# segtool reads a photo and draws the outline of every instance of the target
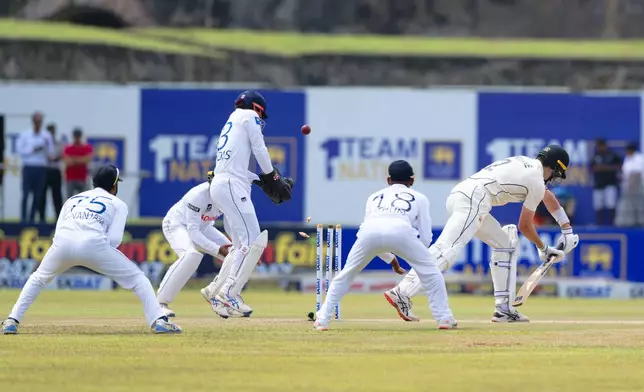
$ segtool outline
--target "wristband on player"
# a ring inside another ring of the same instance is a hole
[[[571,223],[563,207],[562,207],[557,210],[551,213],[552,216],[560,227],[567,223]]]
[[[570,228],[562,229],[561,232],[563,235],[573,234],[573,230],[571,226]]]

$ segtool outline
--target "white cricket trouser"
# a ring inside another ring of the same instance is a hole
[[[465,180],[456,186],[448,197],[446,204],[449,217],[440,235],[436,241],[430,248],[431,253],[436,257],[440,269],[444,271],[449,268],[459,254],[472,239],[476,237],[494,249],[505,249],[511,246],[508,235],[502,228],[500,224],[490,213],[492,207],[490,196],[482,184],[474,180]],[[413,297],[419,293],[421,289],[420,282],[415,271],[412,269],[397,286],[402,296]]]
[[[158,319],[164,316],[164,312],[156,300],[152,285],[140,268],[119,251],[111,246],[107,242],[87,241],[75,241],[69,240],[56,242],[50,247],[38,268],[28,279],[9,317],[21,321],[25,313],[44,287],[53,279],[68,269],[75,266],[83,266],[110,278],[126,289],[133,290],[143,304],[145,316],[150,327]]]
[[[250,262],[256,265],[259,260],[245,260],[250,246],[260,234],[260,227],[250,195],[251,191],[250,182],[223,175],[216,175],[211,184],[210,191],[213,206],[224,214],[224,227],[226,232],[231,238],[233,246],[236,250],[232,256],[230,273],[220,291],[231,297],[238,295],[251,275],[243,276],[239,275],[245,262]]]
[[[328,323],[335,307],[350,288],[351,284],[355,278],[373,258],[382,253],[390,252],[402,257],[416,270],[422,286],[429,299],[429,304],[433,317],[437,320],[448,319],[452,317],[452,313],[449,307],[446,286],[443,276],[428,249],[417,237],[417,232],[403,220],[382,218],[371,220],[363,224],[347,258],[345,266],[339,274],[333,278],[323,305],[318,316],[323,323]]]
[[[170,217],[166,217],[163,221],[162,227],[164,235],[173,250],[177,254],[178,258],[169,268],[159,286],[157,297],[158,302],[164,304],[168,304],[173,301],[184,286],[197,270],[202,260],[204,252],[196,246],[190,238],[189,233],[185,226],[175,221]],[[218,245],[230,244],[230,241],[222,233],[212,226],[207,226],[203,232],[204,236]],[[212,255],[212,256],[220,258],[220,255]]]

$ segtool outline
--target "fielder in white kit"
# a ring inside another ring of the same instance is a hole
[[[254,182],[278,205],[291,198],[292,180],[281,176],[277,170],[273,168],[270,156],[266,147],[262,133],[267,117],[267,104],[263,96],[256,91],[245,91],[235,101],[235,109],[224,126],[218,140],[216,163],[210,189],[211,198],[215,208],[223,213],[225,231],[231,237],[233,245],[229,262],[225,261],[219,274],[209,285],[202,290],[202,295],[210,301],[215,312],[220,303],[231,308],[233,311],[243,313],[246,307],[239,294],[249,279],[267,245],[268,235],[266,229],[260,233],[260,227],[251,198],[251,187]],[[251,153],[255,157],[263,174],[258,176],[248,170],[250,165]]]
[[[191,188],[182,198],[170,208],[163,220],[162,227],[165,238],[179,258],[170,267],[166,273],[159,287],[157,294],[157,298],[167,317],[175,317],[175,313],[168,307],[198,268],[205,252],[222,260],[229,254],[229,249],[232,245],[228,238],[212,225],[221,214],[213,205],[210,195],[210,186],[213,176],[212,170],[207,175],[208,181]],[[218,305],[215,311],[221,316],[225,318],[231,315],[235,316],[250,315],[252,308],[245,309],[243,314],[231,312],[223,305]]]
[[[169,321],[156,300],[153,287],[140,268],[116,249],[122,241],[128,210],[127,205],[117,197],[119,177],[119,170],[111,164],[100,168],[93,179],[94,189],[83,192],[68,199],[64,204],[56,226],[53,242],[36,271],[30,276],[10,314],[3,324],[3,334],[16,334],[25,313],[44,287],[54,278],[73,266],[83,266],[111,278],[124,288],[134,291],[143,304],[145,316],[149,325],[154,333],[181,333],[181,328]]]
[[[523,156],[516,156],[492,163],[454,187],[446,202],[447,209],[450,216],[441,234],[435,243],[430,247],[430,251],[438,261],[440,270],[445,271],[452,265],[458,255],[474,236],[491,247],[493,252],[490,263],[491,274],[494,288],[495,308],[492,322],[528,322],[529,320],[512,306],[516,289],[516,269],[519,256],[519,239],[516,225],[502,226],[490,213],[492,207],[514,202],[524,202],[517,229],[536,246],[541,260],[546,262],[552,255],[556,263],[577,246],[579,239],[573,232],[569,219],[557,199],[546,187],[548,183],[565,179],[569,160],[568,154],[561,146],[551,145],[541,150],[536,159]],[[411,270],[397,286],[383,295],[405,321],[419,321],[418,317],[411,312],[411,297],[419,293],[421,287],[416,271]],[[549,246],[540,239],[533,222],[536,209],[542,201],[563,230],[556,247]]]
[[[429,252],[428,247],[432,239],[431,220],[429,212],[429,200],[422,194],[410,188],[414,181],[414,173],[410,164],[403,160],[391,162],[388,170],[389,176],[387,180],[389,186],[369,196],[367,200],[364,222],[360,226],[356,241],[350,251],[343,269],[331,282],[325,300],[316,317],[314,328],[319,331],[327,331],[334,308],[347,293],[354,279],[376,255],[389,263],[398,255],[405,259],[416,271],[422,287],[429,300],[430,309],[438,324],[438,329],[452,329],[458,326],[449,307],[446,287],[442,272],[438,269],[435,257]]]

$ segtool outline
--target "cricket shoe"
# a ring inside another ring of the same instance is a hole
[[[7,318],[2,324],[2,328],[3,334],[7,335],[10,334],[17,334],[18,332],[18,328],[19,322],[11,318]]]
[[[497,307],[491,321],[497,323],[507,323],[526,322],[530,322],[530,319],[512,308],[506,310]]]
[[[397,287],[385,292],[384,296],[391,305],[396,309],[399,316],[404,320],[410,322],[416,322],[421,321],[419,317],[412,313],[411,309],[412,307],[412,302],[409,297],[405,297],[401,295]]]
[[[445,330],[456,329],[458,325],[458,323],[454,318],[450,318],[448,319],[444,319],[439,321],[438,324],[438,329],[441,330]]]
[[[237,295],[236,300],[237,300],[241,315],[243,315],[240,317],[250,317],[253,311],[253,309],[245,303],[241,295]]]
[[[313,329],[316,331],[324,332],[329,330],[329,324],[327,323],[323,323],[322,321],[318,320],[319,321],[315,321],[314,324]]]
[[[235,312],[239,313],[244,317],[248,317],[252,313],[252,309],[247,305],[243,301],[242,296],[238,295],[234,297],[231,297],[225,294],[220,293],[214,298],[219,301],[223,304],[230,308]]]
[[[169,308],[167,304],[163,303],[160,304],[160,305],[166,317],[171,318],[176,317],[175,312],[170,309]]]
[[[155,321],[152,327],[153,332],[156,334],[180,333],[182,332],[182,329],[177,325],[173,323],[168,321],[167,318],[160,318]]]
[[[209,301],[215,297],[217,293],[213,292],[211,292],[210,287],[212,285],[214,285],[218,278],[218,275],[213,282],[207,286],[202,289],[201,288],[201,293],[204,298],[208,301]]]
[[[201,293],[203,298],[209,303],[213,311],[222,318],[225,319],[229,318],[231,315],[229,311],[229,308],[222,303],[216,298],[212,298],[208,289],[208,287],[201,289]]]

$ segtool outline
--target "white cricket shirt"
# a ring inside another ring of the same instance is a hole
[[[69,241],[79,242],[86,241],[94,241],[101,242],[108,241],[111,246],[118,247],[122,241],[128,212],[128,207],[121,199],[100,188],[95,188],[71,197],[64,203],[57,223],[53,243],[63,243]]]
[[[543,168],[542,164],[539,160],[523,156],[515,156],[509,158],[494,162],[468,178],[476,180],[483,185],[491,196],[492,206],[501,206],[509,203],[518,202],[522,202],[525,207],[534,212],[543,199],[545,194],[546,189],[543,174]]]
[[[252,153],[257,161],[262,172],[266,174],[273,171],[271,159],[265,144],[261,127],[261,121],[258,116],[253,110],[245,109],[236,109],[230,116],[223,128],[218,140],[216,161],[214,170],[215,176],[224,175],[235,177],[250,183],[251,181],[248,170]]]
[[[396,219],[404,221],[417,231],[420,241],[428,247],[432,240],[431,219],[429,210],[430,204],[426,196],[419,192],[404,185],[398,184],[394,184],[370,195],[366,204],[364,223],[377,219]]]
[[[171,207],[166,216],[172,223],[176,223],[185,226],[193,243],[208,253],[214,255],[218,254],[219,246],[207,238],[202,232],[212,225],[222,213],[214,208],[210,195],[210,185],[207,181],[192,188],[176,203]]]

